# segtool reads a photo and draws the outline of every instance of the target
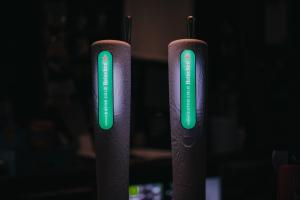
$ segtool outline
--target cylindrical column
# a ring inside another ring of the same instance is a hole
[[[96,150],[97,191],[99,200],[125,200],[129,199],[128,191],[129,183],[129,147],[130,125],[130,111],[131,89],[131,46],[126,42],[114,40],[103,40],[92,44],[93,87],[94,113],[94,126]]]
[[[205,200],[205,179],[206,157],[206,138],[204,130],[205,123],[206,65],[207,44],[203,41],[195,39],[180,39],[170,43],[168,49],[169,77],[169,97],[170,111],[171,131],[173,175],[174,200]]]

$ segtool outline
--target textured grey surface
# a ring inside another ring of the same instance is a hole
[[[168,51],[169,75],[169,94],[170,112],[171,132],[172,152],[173,176],[174,200],[205,200],[205,181],[206,159],[205,113],[206,74],[206,64],[207,44],[201,40],[191,39],[180,39],[169,44]],[[194,51],[196,59],[196,107],[197,115],[196,126],[191,129],[186,129],[181,126],[180,117],[180,54],[184,49],[189,49]]]
[[[107,40],[99,41],[92,44],[93,86],[94,112],[94,128],[96,148],[96,156],[98,200],[128,200],[129,198],[128,192],[129,182],[129,146],[130,124],[130,110],[131,88],[131,48],[129,44],[123,41]],[[97,61],[97,56],[102,50],[106,50],[112,53],[113,59],[113,71],[114,103],[114,123],[112,129],[108,130],[102,130],[98,124],[98,92]]]

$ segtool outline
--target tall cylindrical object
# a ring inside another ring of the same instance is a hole
[[[174,192],[173,193],[174,200],[205,200],[205,180],[206,158],[206,138],[204,130],[205,120],[205,104],[206,82],[206,66],[207,44],[203,41],[195,39],[180,39],[170,43],[168,49],[169,77],[169,96],[172,145],[173,183]]]
[[[129,183],[129,147],[130,125],[130,111],[131,89],[131,47],[129,43],[115,40],[102,40],[92,44],[93,87],[94,113],[94,125],[96,152],[97,190],[99,200],[124,200],[129,199],[128,191]]]

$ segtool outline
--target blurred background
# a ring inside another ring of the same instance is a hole
[[[276,199],[276,172],[272,165],[272,150],[277,149],[298,151],[300,142],[295,130],[290,130],[290,115],[287,111],[287,87],[288,81],[295,85],[295,75],[288,74],[290,65],[297,65],[296,53],[299,48],[300,23],[297,0],[230,0],[226,1],[182,0],[111,0],[107,1],[99,0],[72,1],[68,0],[19,1],[9,1],[5,0],[1,2],[1,17],[0,102],[0,199],[96,199],[95,157],[91,119],[92,110],[90,44],[96,40],[109,39],[122,39],[122,16],[129,15],[133,16],[132,49],[132,107],[130,193],[131,200],[172,199],[168,89],[167,46],[172,40],[186,37],[185,16],[192,15],[196,16],[198,38],[206,41],[209,47],[208,68],[207,124],[208,146],[207,169],[207,200]]]

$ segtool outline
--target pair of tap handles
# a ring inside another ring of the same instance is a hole
[[[129,171],[129,147],[130,125],[131,83],[131,18],[127,17],[125,21],[124,41],[114,40],[105,40],[97,41],[92,44],[94,119],[94,129],[96,140],[97,188],[99,200],[123,200],[128,199]],[[174,200],[204,200],[205,194],[206,137],[204,132],[205,120],[206,63],[207,48],[207,44],[203,41],[194,38],[194,32],[195,20],[191,16],[187,18],[188,36],[186,39],[181,39],[171,42],[168,47],[169,93],[170,116],[172,151],[173,181],[173,196]]]

